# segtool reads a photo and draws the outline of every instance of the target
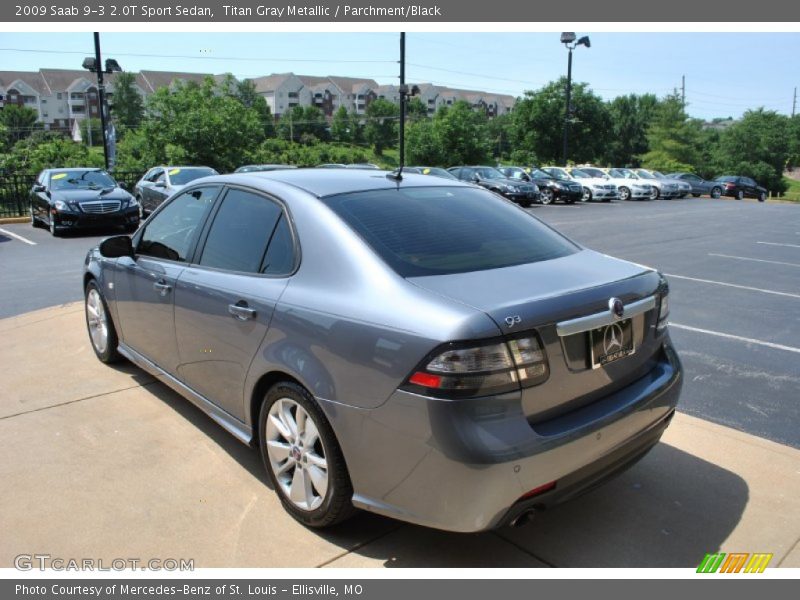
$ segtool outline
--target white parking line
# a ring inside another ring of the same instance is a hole
[[[752,291],[800,299],[800,294],[795,294],[747,286],[697,278],[673,274],[665,273],[668,277],[718,285]]]
[[[737,256],[722,254],[713,253],[709,253],[708,256],[720,257],[749,261],[766,263],[796,267],[800,267],[800,263],[793,263],[753,258]]]
[[[758,241],[757,244],[786,247],[800,248],[800,245],[795,244],[779,243],[770,242]]]
[[[0,227],[0,232],[13,238],[23,242],[30,245],[37,245],[37,243],[27,239],[19,235],[4,229]]]
[[[668,325],[673,328],[681,329],[729,339],[776,349],[800,354],[800,348],[773,343],[715,331],[698,328],[671,322]]]

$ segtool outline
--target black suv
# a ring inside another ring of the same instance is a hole
[[[495,192],[517,203],[523,207],[529,207],[533,201],[537,200],[539,196],[539,191],[536,184],[508,178],[496,168],[487,166],[459,166],[448,169],[450,173],[460,180],[477,184],[485,188]]]
[[[758,185],[752,178],[739,176],[719,176],[714,181],[722,184],[722,195],[732,197],[740,200],[746,197],[756,198],[761,202],[766,201],[767,192],[766,188]]]

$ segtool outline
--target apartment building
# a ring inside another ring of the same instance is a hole
[[[75,121],[87,118],[99,118],[99,96],[95,75],[85,70],[41,69],[35,72],[13,71],[0,71],[0,110],[4,105],[15,104],[35,109],[45,129],[70,131]],[[263,96],[276,119],[296,106],[317,106],[329,119],[343,105],[350,113],[365,114],[370,103],[379,98],[400,104],[399,85],[379,85],[372,79],[337,76],[309,76],[290,73],[280,73],[252,79],[257,93]],[[491,117],[507,113],[513,109],[515,97],[480,91],[448,88],[429,83],[415,84],[419,89],[418,97],[432,116],[441,106],[449,106],[460,100],[468,101],[476,110],[483,110]],[[145,98],[160,88],[175,86],[179,81],[200,83],[208,76],[220,83],[226,75],[164,71],[141,71],[136,73],[134,88]],[[106,91],[109,103],[113,104],[114,84],[117,74],[106,75]]]

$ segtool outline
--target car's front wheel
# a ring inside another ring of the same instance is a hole
[[[737,200],[743,200],[745,196],[745,195],[743,190],[739,190],[736,195]]]
[[[717,187],[713,187],[710,193],[710,196],[715,199],[719,199],[720,198],[722,193],[721,188]]]
[[[106,304],[99,287],[95,281],[91,280],[86,286],[85,295],[85,313],[88,332],[93,349],[98,359],[104,363],[112,363],[118,361],[123,357],[117,352],[118,340],[117,334]]]
[[[540,196],[539,198],[539,202],[544,205],[548,205],[552,203],[554,198],[554,194],[552,190],[546,188],[541,190]]]
[[[583,188],[583,193],[581,197],[581,202],[587,202],[591,200],[592,198],[592,193],[590,189],[586,187]]]
[[[625,201],[629,200],[631,196],[631,192],[628,188],[623,186],[619,188],[619,194],[620,200]]]
[[[760,192],[758,197],[758,201],[761,202],[765,202],[766,198],[766,193],[762,192]]]
[[[57,228],[55,223],[55,219],[53,215],[51,213],[49,221],[49,230],[52,236],[54,237],[58,237],[60,233]]]
[[[650,195],[650,199],[652,200],[656,200],[658,199],[660,195],[660,191],[658,187],[654,186],[652,186]]]
[[[39,224],[38,220],[35,215],[33,207],[31,205],[30,210],[30,223],[33,228],[38,228]]]
[[[267,393],[260,410],[259,427],[259,447],[268,475],[284,507],[296,520],[310,527],[321,528],[337,524],[356,513],[352,503],[353,490],[341,450],[330,425],[311,395],[296,383],[284,382],[275,385]]]

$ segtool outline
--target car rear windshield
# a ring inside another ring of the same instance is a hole
[[[169,171],[170,176],[170,180],[173,185],[185,185],[196,179],[217,174],[217,172],[209,168],[176,168]]]
[[[494,269],[558,258],[578,252],[578,247],[521,209],[485,190],[465,187],[415,187],[361,192],[326,197],[322,201],[329,207],[364,239],[381,258],[403,277],[438,275]]]

